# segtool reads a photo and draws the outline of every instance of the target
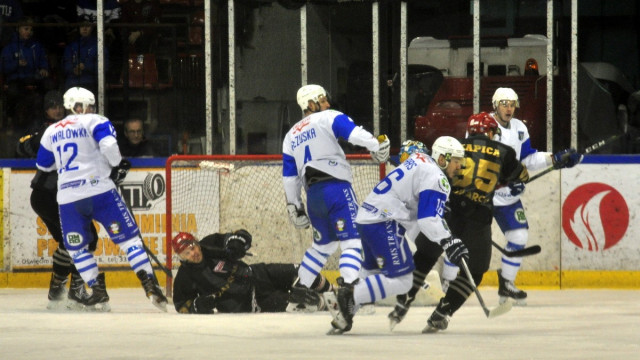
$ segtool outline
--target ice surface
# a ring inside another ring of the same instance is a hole
[[[387,315],[391,307],[378,306],[374,315],[355,316],[353,330],[341,336],[327,336],[331,318],[328,312],[309,314],[242,314],[186,315],[178,314],[171,308],[168,313],[161,313],[145,298],[142,289],[109,289],[112,313],[96,313],[52,312],[47,310],[47,289],[0,289],[0,360],[25,359],[83,359],[88,360],[111,359],[261,359],[327,359],[411,359],[638,359],[640,352],[640,290],[541,290],[529,291],[528,307],[514,307],[512,311],[496,319],[487,319],[474,296],[454,315],[446,331],[434,334],[420,334],[433,307],[414,307],[393,332],[388,331]],[[498,300],[496,288],[481,288],[482,293],[489,307],[494,307]]]

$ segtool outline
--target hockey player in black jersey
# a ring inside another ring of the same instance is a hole
[[[468,266],[475,283],[479,285],[490,264],[492,247],[491,238],[492,211],[493,205],[492,200],[496,187],[513,183],[526,182],[529,176],[526,167],[517,160],[515,151],[510,147],[492,139],[499,131],[498,124],[492,116],[484,112],[470,116],[467,126],[468,137],[460,142],[465,149],[465,166],[452,181],[452,190],[449,200],[449,211],[445,217],[453,235],[459,237],[469,250]],[[435,248],[429,248],[430,241],[421,241],[420,237],[416,240],[417,250],[414,256],[415,266],[413,286],[409,293],[397,297],[398,303],[389,316],[392,328],[403,319],[430,269],[435,265],[442,250]],[[473,287],[462,271],[450,284],[445,295],[429,318],[423,332],[428,333],[446,329],[450,318],[463,304],[473,291]]]
[[[173,299],[175,308],[178,313],[188,313],[211,314],[215,313],[284,312],[288,304],[289,294],[298,275],[298,265],[294,264],[258,263],[249,265],[241,261],[251,246],[252,236],[245,230],[239,230],[232,233],[216,233],[206,236],[200,242],[191,234],[184,232],[177,234],[172,240],[172,249],[180,257],[181,263],[173,283]],[[308,306],[323,307],[322,292],[330,290],[331,285],[323,275],[318,275],[312,285],[313,292],[308,292],[306,301]]]

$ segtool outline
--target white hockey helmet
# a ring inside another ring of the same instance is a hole
[[[325,89],[318,85],[311,84],[303,86],[298,90],[297,95],[297,101],[303,112],[308,109],[308,101],[310,100],[315,102],[319,102],[319,97],[322,96],[327,97],[327,93]]]
[[[502,100],[515,101],[515,106],[519,108],[519,103],[518,96],[514,90],[510,88],[501,88],[496,89],[492,98],[492,103],[495,110],[498,106],[499,102]]]
[[[78,87],[72,87],[65,92],[63,96],[64,104],[64,108],[76,114],[74,109],[77,103],[82,104],[82,113],[86,113],[88,107],[95,105],[95,98],[94,94],[90,91],[84,88]]]
[[[440,168],[446,168],[453,157],[463,158],[465,154],[464,148],[460,142],[454,138],[449,136],[441,136],[435,140],[432,146],[431,156],[437,163],[440,155],[443,155],[446,161],[446,165]]]

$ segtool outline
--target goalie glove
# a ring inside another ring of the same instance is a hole
[[[225,253],[227,254],[227,258],[231,260],[236,260],[240,259],[246,255],[247,251],[251,246],[252,241],[252,237],[248,231],[243,229],[237,231],[233,233],[227,234],[225,240]]]
[[[379,150],[370,152],[372,158],[380,163],[384,163],[389,159],[390,153],[390,141],[386,135],[380,135],[377,137],[379,144]]]
[[[118,166],[112,168],[111,172],[110,177],[116,185],[120,185],[123,182],[127,175],[130,168],[131,168],[131,164],[128,160],[123,158],[119,164]]]
[[[293,204],[287,204],[286,208],[289,216],[290,220],[294,226],[298,229],[308,228],[310,225],[310,221],[307,215],[303,209],[299,209]]]

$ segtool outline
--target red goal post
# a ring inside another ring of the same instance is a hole
[[[270,262],[299,263],[306,248],[312,243],[312,229],[297,230],[290,224],[286,210],[286,203],[282,181],[282,155],[175,155],[168,158],[166,164],[166,267],[173,270],[177,269],[178,259],[172,255],[171,238],[183,230],[191,233],[199,239],[214,232],[226,232],[242,229],[249,231],[253,237],[252,255],[242,259],[249,263]],[[347,155],[353,174],[353,185],[358,201],[362,201],[385,174],[385,164],[378,164],[367,154]],[[167,276],[166,291],[168,296],[172,296],[172,279]],[[326,267],[338,269],[330,260]]]

